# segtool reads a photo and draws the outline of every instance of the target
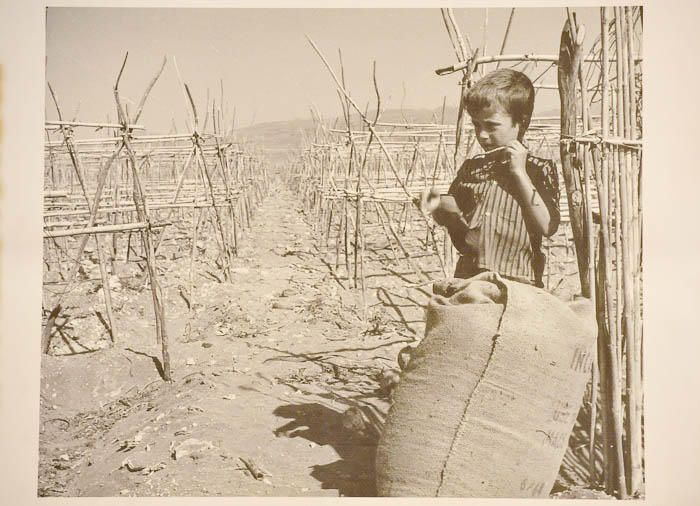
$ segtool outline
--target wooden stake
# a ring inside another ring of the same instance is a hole
[[[623,325],[626,342],[626,377],[627,389],[626,420],[627,443],[626,447],[628,491],[630,495],[637,495],[641,490],[642,481],[641,464],[641,406],[635,350],[637,346],[634,321],[635,309],[633,261],[635,242],[632,219],[634,204],[632,197],[634,190],[632,183],[632,163],[631,152],[624,148],[620,161],[620,171],[621,199],[620,204],[622,223],[622,240],[623,256],[622,260],[623,282]],[[628,47],[625,40],[625,18],[622,7],[616,7],[616,31],[618,91],[618,105],[622,96],[622,108],[618,109],[618,129],[624,132],[625,137],[632,138],[632,106],[628,83],[627,53]]]
[[[598,264],[596,280],[596,311],[598,327],[597,346],[598,359],[594,365],[598,365],[600,382],[601,420],[603,451],[603,483],[608,494],[613,492],[614,475],[616,468],[614,464],[616,457],[614,450],[615,441],[614,430],[614,424],[612,418],[612,390],[614,386],[611,381],[610,360],[611,356],[609,328],[609,320],[606,316],[606,304],[610,305],[607,295],[606,280],[607,267],[606,250],[606,231],[601,225],[598,247]]]
[[[141,232],[142,241],[146,258],[146,263],[150,281],[156,324],[156,334],[161,348],[163,372],[163,379],[171,382],[171,373],[167,334],[165,326],[165,311],[162,303],[163,297],[157,277],[156,261],[150,229],[147,228]],[[118,89],[120,78],[127,60],[126,56],[114,86],[114,94],[119,120],[124,126],[122,133],[122,140],[132,168],[133,184],[133,198],[139,220],[149,224],[149,218],[138,172],[136,158],[129,139],[130,131],[126,128],[129,123],[128,116],[122,107]],[[147,93],[162,71],[162,66],[155,78],[149,86]],[[146,93],[139,106],[138,117],[145,101]]]
[[[631,349],[633,356],[633,387],[636,392],[634,397],[635,403],[631,406],[632,430],[630,436],[632,446],[634,447],[631,474],[630,493],[634,496],[641,496],[644,491],[644,471],[642,466],[643,452],[642,423],[643,397],[642,370],[641,300],[641,239],[639,185],[639,162],[636,150],[628,150],[629,162],[629,181],[631,197],[631,221],[630,225],[631,245],[630,261],[633,279],[633,345]],[[635,54],[632,11],[632,7],[624,7],[625,15],[627,56],[628,94],[629,127],[626,137],[637,140],[637,134],[635,60]]]
[[[512,8],[510,14],[505,31],[503,40],[499,51],[499,55],[503,55],[510,29],[512,22],[514,16],[515,8]],[[499,60],[496,67],[498,69],[501,63]]]
[[[200,220],[203,213],[197,209],[193,209],[192,220],[192,241],[190,254],[189,277],[189,284],[188,297],[189,301],[188,316],[188,321],[185,327],[185,335],[186,339],[189,339],[191,331],[191,321],[193,318],[195,313],[194,309],[195,299],[195,284],[194,280],[195,274],[195,263],[197,252],[198,230]]]
[[[582,189],[580,180],[575,171],[574,163],[576,151],[568,140],[576,136],[576,81],[578,77],[584,31],[580,30],[578,34],[574,33],[576,29],[567,19],[562,32],[559,59],[558,75],[561,109],[561,135],[562,141],[560,152],[562,163],[562,169],[566,187],[570,221],[575,244],[582,293],[584,297],[591,298],[591,293],[588,272],[588,260],[590,256],[588,250],[588,241],[585,235],[585,227]]]

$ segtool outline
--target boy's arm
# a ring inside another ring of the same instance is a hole
[[[559,224],[558,199],[558,186],[554,186],[555,191],[547,191],[541,180],[535,184],[528,174],[526,169],[527,149],[519,141],[514,141],[507,146],[510,157],[509,175],[528,230],[548,237],[555,233]],[[556,170],[553,175],[549,174],[549,180],[555,179],[545,186],[556,185]]]
[[[461,211],[456,202],[453,196],[448,194],[449,195],[441,195],[440,198],[439,204],[432,214],[434,221],[440,225],[445,226],[449,228],[458,226],[463,223],[466,224]]]
[[[436,188],[430,188],[423,191],[416,203],[423,212],[431,215],[433,219],[438,225],[445,226],[449,226],[453,223],[460,220],[461,216],[461,212],[452,195],[442,195]]]

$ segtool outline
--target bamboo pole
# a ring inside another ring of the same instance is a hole
[[[642,325],[641,304],[641,231],[639,173],[640,169],[640,163],[637,151],[631,151],[631,169],[629,174],[631,189],[632,214],[631,218],[632,250],[631,258],[633,277],[633,328],[634,342],[632,347],[634,367],[633,385],[637,393],[637,402],[632,406],[633,430],[631,436],[632,444],[636,449],[637,458],[633,463],[631,489],[631,494],[637,496],[644,494],[644,470],[642,465],[644,442],[643,444],[642,423],[643,401],[644,394],[642,378],[642,336],[641,329]],[[627,63],[629,82],[629,128],[628,137],[637,140],[637,112],[636,103],[637,99],[636,80],[634,35],[633,30],[632,8],[625,6],[627,53]]]
[[[494,55],[489,56],[485,55],[475,57],[473,61],[466,60],[462,60],[450,66],[440,68],[435,70],[436,74],[441,76],[456,72],[467,68],[472,65],[476,68],[485,64],[500,62],[548,62],[560,65],[561,64],[559,59],[561,56],[542,54],[527,53],[525,54],[516,54]],[[594,58],[582,58],[582,63],[596,63],[599,61]],[[641,62],[642,58],[635,58],[635,63]],[[609,60],[614,63],[615,59]]]
[[[350,232],[348,227],[350,215],[349,205],[348,201],[344,199],[343,203],[344,209],[344,241],[343,245],[344,251],[344,256],[346,271],[347,278],[349,282],[350,276],[350,259],[349,252]]]
[[[335,267],[334,269],[337,274],[340,266],[341,252],[341,239],[344,233],[343,228],[344,217],[342,213],[341,213],[338,220],[338,231],[336,235],[335,254]],[[343,204],[347,201],[343,200]]]
[[[588,257],[586,261],[588,269],[587,273],[590,296],[594,307],[598,307],[595,290],[591,289],[596,283],[594,270],[595,260],[594,256],[595,250],[594,242],[595,234],[592,213],[592,199],[590,183],[591,175],[591,169],[589,161],[590,147],[577,144],[580,148],[580,159],[583,166],[584,210],[585,214],[584,231],[587,242],[587,249]],[[595,454],[597,403],[598,385],[599,381],[598,372],[598,354],[594,349],[591,371],[591,379],[590,390],[591,394],[589,436],[589,457],[588,468],[590,485],[594,487],[596,480],[596,465]],[[579,77],[583,130],[588,131],[590,127],[589,121],[590,113],[586,86],[580,62],[577,71]],[[571,25],[575,28],[573,33],[579,30],[571,16],[570,18]]]
[[[226,194],[227,209],[230,223],[232,224],[231,230],[233,243],[233,249],[232,253],[237,256],[238,252],[238,246],[235,231],[235,215],[232,203],[233,195],[228,180],[228,175],[230,172],[228,165],[228,161],[220,144],[218,138],[215,140],[217,147],[217,154],[221,170],[220,173],[225,188]],[[222,96],[223,94],[223,87],[222,89]]]
[[[615,292],[615,327],[616,331],[614,365],[612,379],[615,385],[613,401],[613,415],[617,437],[616,443],[617,467],[616,485],[618,498],[627,498],[627,486],[628,482],[622,436],[623,431],[622,374],[623,341],[622,312],[622,299],[624,262],[622,244],[622,236],[624,232],[624,215],[625,211],[621,196],[621,167],[618,146],[612,146],[612,180],[614,188],[615,222],[614,226],[616,287]],[[619,88],[620,67],[616,73],[618,88],[613,95],[615,99],[611,101],[613,116],[613,131],[619,135],[623,134],[619,120],[622,111],[621,102],[622,94]],[[616,40],[616,60],[619,64],[620,56],[619,45]]]
[[[515,11],[515,8],[512,8],[509,17],[505,31],[503,39],[499,52],[499,56],[504,54],[503,53],[506,45],[510,30]],[[500,60],[497,64],[496,69],[500,68]]]
[[[357,207],[356,230],[360,232],[356,236],[356,252],[359,248],[360,276],[360,282],[361,296],[363,311],[363,323],[367,323],[367,310],[366,289],[365,266],[365,235],[362,229],[362,224],[364,217],[364,203],[360,196],[356,202]]]
[[[111,269],[112,274],[116,276],[117,270],[116,272],[118,245],[118,234],[112,234],[111,239],[111,249],[110,253]],[[120,188],[117,177],[114,177],[115,181],[113,192],[113,203],[116,204],[119,200]],[[116,226],[119,222],[119,213],[115,211],[116,212],[111,213],[112,217],[112,223]],[[114,171],[112,174],[114,175]]]
[[[163,377],[164,381],[171,381],[171,374],[167,332],[165,326],[165,310],[162,303],[163,297],[157,277],[156,259],[149,226],[141,231],[141,236],[146,258],[146,263],[149,276],[155,316],[157,340],[161,346]],[[140,221],[150,223],[145,200],[138,173],[136,157],[129,138],[130,132],[126,127],[129,123],[128,116],[121,104],[118,85],[128,57],[127,53],[118,75],[113,89],[119,120],[124,126],[122,133],[123,144],[131,164],[133,180],[133,196],[137,214]],[[147,96],[163,70],[163,65],[147,88],[138,108],[136,119],[140,116]]]
[[[626,412],[626,464],[628,492],[632,497],[640,493],[642,480],[641,465],[641,405],[635,351],[638,345],[634,321],[635,309],[633,259],[633,251],[635,243],[632,219],[632,212],[634,208],[632,180],[632,163],[631,154],[626,148],[620,161],[621,200],[620,204],[622,224],[622,241],[623,255],[622,262],[624,299],[623,320],[624,334],[626,341],[626,391],[627,395]],[[625,38],[625,28],[626,20],[623,7],[616,7],[616,42],[618,50],[618,93],[622,91],[622,108],[618,112],[618,129],[624,132],[625,137],[632,137],[631,109],[632,104],[627,76],[630,70],[627,66],[626,54],[628,50]]]
[[[192,218],[192,241],[190,255],[189,271],[188,310],[188,320],[185,326],[184,334],[185,339],[189,339],[191,332],[191,322],[194,316],[195,292],[195,288],[194,275],[195,271],[194,267],[196,258],[197,248],[199,222],[204,211],[193,209]]]
[[[611,264],[609,259],[610,239],[612,228],[612,203],[610,195],[612,188],[610,182],[608,165],[610,154],[607,146],[602,146],[600,166],[600,172],[596,171],[596,178],[601,216],[601,236],[598,266],[598,279],[602,279],[598,292],[600,308],[597,312],[599,327],[604,333],[599,331],[598,341],[600,364],[603,411],[602,424],[604,443],[604,484],[608,493],[612,493],[616,470],[613,459],[617,457],[613,451],[618,439],[613,436],[616,424],[613,420],[613,400],[616,383],[613,378],[611,370],[612,363],[616,358],[610,343],[616,341],[616,327],[612,325],[613,303],[610,281]],[[608,135],[610,113],[608,63],[608,30],[607,7],[600,7],[601,29],[601,128],[603,137]]]
[[[361,250],[360,241],[362,217],[360,191],[363,167],[361,164],[358,169],[356,184],[356,189],[357,197],[355,201],[355,209],[354,234],[353,263],[354,267],[353,274],[353,287],[358,288],[358,276],[360,268],[358,261],[358,253],[361,257]],[[347,135],[350,148],[350,152],[346,177],[346,189],[352,171],[356,146],[351,124],[349,96],[345,95],[344,100],[341,95],[341,104],[347,128]],[[344,67],[342,56],[342,52],[339,48],[338,52],[341,76],[341,84],[344,90],[346,86]],[[324,187],[324,172],[322,171],[321,186]],[[365,313],[365,306],[363,297],[363,316]],[[372,137],[370,134],[370,139],[367,145],[371,144]],[[379,108],[377,108],[377,116],[379,113]],[[348,270],[348,279],[350,275]]]
[[[45,125],[49,127],[51,126],[64,127],[77,127],[104,128],[121,129],[123,125],[117,124],[93,122],[64,121],[60,120],[56,121],[46,120]],[[126,126],[133,130],[143,130],[146,128],[142,125],[130,124]]]
[[[99,226],[74,229],[60,230],[45,230],[42,236],[46,239],[51,238],[82,236],[88,236],[98,234],[108,233],[112,234],[116,232],[143,230],[149,227],[153,228],[164,227],[171,224],[167,222],[161,223],[131,222],[133,223],[127,223],[115,225],[103,225]]]
[[[457,56],[459,58],[463,60],[466,59],[467,55],[473,53],[471,42],[468,36],[463,37],[458,25],[455,20],[453,11],[451,8],[441,9],[443,15],[443,19]]]
[[[358,195],[357,203],[358,211],[356,223],[356,229],[359,230],[359,235],[355,238],[359,239],[360,261],[361,294],[363,307],[363,322],[367,322],[366,278],[365,273],[365,235],[362,228],[364,213],[364,203],[361,197]],[[376,62],[373,62],[372,71],[373,82],[377,101],[376,106],[376,113],[372,125],[376,125],[381,113],[381,98],[378,87],[376,76]],[[369,138],[362,162],[359,166],[357,188],[359,193],[361,181],[367,161],[369,147],[374,139],[374,134],[371,134]]]
[[[617,360],[621,369],[622,367],[622,356],[621,351],[623,346],[622,305],[620,300],[622,296],[623,277],[621,265],[622,261],[622,241],[621,237],[622,229],[622,221],[620,215],[620,172],[619,149],[613,145],[611,150],[612,156],[611,175],[612,185],[614,189],[613,198],[614,205],[617,210],[616,217],[613,229],[614,234],[615,256],[615,324],[618,354]],[[612,129],[617,134],[617,117],[618,113],[617,100],[617,91],[613,88],[611,91],[613,99],[611,100],[612,120]],[[621,382],[617,388],[622,389]]]
[[[617,490],[619,495],[625,488],[625,481],[623,447],[622,401],[620,389],[619,344],[615,332],[616,331],[614,299],[614,290],[609,278],[612,268],[609,256],[611,250],[609,228],[609,224],[612,220],[612,208],[608,208],[607,198],[600,198],[601,226],[602,244],[599,256],[598,268],[605,302],[605,310],[598,311],[598,319],[601,325],[607,320],[607,326],[602,336],[605,348],[606,389],[604,397],[609,405],[606,409],[607,417],[604,431],[608,436],[606,463],[608,463],[607,470],[606,486],[609,493],[613,493]],[[604,175],[608,170],[610,155],[603,153],[601,164],[603,171],[596,180],[600,193],[605,193]]]
[[[611,369],[611,358],[614,358],[610,346],[611,340],[609,332],[609,320],[606,316],[606,303],[609,308],[611,302],[608,297],[607,276],[609,272],[607,255],[609,246],[606,238],[607,232],[602,224],[599,232],[598,253],[598,266],[596,280],[596,311],[598,328],[597,343],[597,360],[593,367],[598,366],[600,382],[601,420],[603,452],[603,484],[608,494],[612,493],[614,480],[613,476],[616,471],[615,461],[616,457],[614,450],[616,440],[614,430],[612,402],[613,389]]]
[[[96,249],[98,256],[98,261],[101,279],[103,280],[103,293],[105,301],[105,306],[110,328],[109,328],[112,345],[114,345],[117,341],[117,328],[115,324],[116,320],[113,313],[113,307],[111,295],[111,288],[105,266],[104,256],[98,235],[94,235]]]
[[[460,95],[456,128],[455,133],[455,140],[454,163],[455,168],[460,167],[464,161],[463,146],[464,142],[463,137],[463,132],[465,124],[464,116],[465,110],[465,100],[470,84],[471,76],[474,69],[473,61],[477,58],[480,49],[472,50],[468,35],[466,39],[467,44],[466,47],[460,30],[454,18],[452,9],[442,9],[443,18],[447,31],[456,53],[458,60],[466,64],[460,70],[464,70],[460,84]],[[468,55],[472,55],[470,59]]]
[[[482,27],[482,43],[480,49],[480,55],[486,55],[487,45],[487,34],[489,14],[489,9],[486,7],[485,12],[484,21]],[[480,76],[484,75],[483,67],[476,67],[479,71]]]

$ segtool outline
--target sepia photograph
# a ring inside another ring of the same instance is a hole
[[[41,286],[39,347],[36,497],[416,497],[641,500],[647,499],[643,250],[644,6],[622,6],[354,8],[45,7]]]

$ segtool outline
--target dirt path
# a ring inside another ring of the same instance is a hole
[[[46,357],[42,365],[42,390],[39,495],[79,496],[226,495],[340,496],[374,496],[373,463],[377,429],[365,422],[382,419],[389,401],[378,391],[377,376],[383,369],[394,367],[397,351],[414,340],[417,332],[399,323],[407,317],[396,304],[391,315],[380,303],[370,308],[369,321],[363,324],[359,298],[336,282],[314,248],[314,234],[294,196],[285,188],[274,189],[257,213],[236,259],[234,283],[218,283],[201,268],[194,299],[195,317],[188,320],[188,307],[180,292],[187,279],[187,255],[162,263],[167,272],[165,284],[174,382],[166,385],[159,379],[148,290],[129,295],[124,287],[120,314],[120,341],[114,348],[61,357]],[[256,480],[240,458],[258,466],[264,474]],[[352,405],[365,414],[357,419],[343,414]],[[188,321],[192,324],[189,338],[183,332]]]

